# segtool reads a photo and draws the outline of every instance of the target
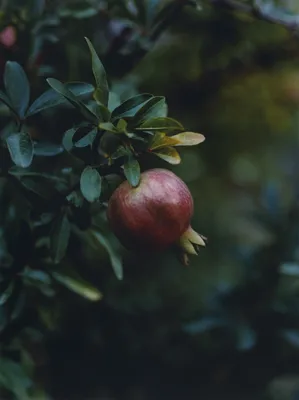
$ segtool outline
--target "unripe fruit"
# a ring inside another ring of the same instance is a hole
[[[129,249],[141,251],[158,251],[163,250],[176,243],[183,249],[185,253],[193,254],[197,254],[197,246],[205,246],[202,236],[193,231],[190,225],[190,220],[193,213],[193,200],[190,191],[184,182],[169,170],[161,169],[153,169],[142,173],[138,187],[134,188],[130,185],[128,181],[123,182],[114,192],[109,201],[108,205],[107,216],[112,230],[123,245]]]

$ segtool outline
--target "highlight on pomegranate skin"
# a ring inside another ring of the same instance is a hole
[[[197,246],[204,246],[205,243],[202,236],[197,233],[191,228],[190,223],[193,212],[193,201],[191,193],[185,183],[171,171],[163,169],[151,169],[141,174],[141,178],[138,187],[134,188],[130,185],[128,181],[123,182],[113,193],[108,203],[107,216],[112,230],[123,245],[129,249],[143,251],[160,251],[165,249],[176,243],[185,253],[192,254],[197,254],[198,251]]]

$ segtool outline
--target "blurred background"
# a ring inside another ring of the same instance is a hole
[[[206,400],[299,400],[299,40],[297,32],[280,24],[273,24],[255,16],[251,1],[240,0],[235,10],[220,4],[227,1],[141,0],[59,0],[2,0],[0,8],[0,75],[7,60],[19,61],[29,75],[34,99],[47,88],[45,77],[54,77],[63,81],[93,81],[84,35],[92,41],[106,69],[114,98],[124,100],[135,94],[145,92],[166,96],[169,108],[168,115],[181,121],[188,130],[203,133],[207,139],[201,146],[183,149],[181,164],[172,168],[189,186],[195,201],[194,229],[208,237],[208,245],[188,267],[182,267],[172,253],[143,258],[126,253],[123,282],[115,278],[105,252],[72,242],[66,263],[80,267],[105,295],[100,303],[91,303],[68,293],[33,304],[43,324],[28,317],[25,330],[9,333],[2,354],[11,354],[21,341],[20,370],[14,370],[0,358],[0,382],[4,387],[0,399],[119,400],[201,399]],[[63,108],[33,117],[30,125],[32,137],[60,143],[63,132],[73,124],[77,114],[70,108]],[[260,2],[262,9],[282,20],[299,20],[299,6],[296,0],[275,2]],[[5,128],[7,116],[5,106],[1,112],[1,128]],[[143,165],[167,167],[162,161]]]

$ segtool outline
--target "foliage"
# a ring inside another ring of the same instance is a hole
[[[63,83],[53,78],[46,79],[51,88],[30,104],[30,84],[20,63],[8,61],[4,67],[4,91],[1,95],[2,102],[9,108],[12,118],[4,129],[6,133],[2,137],[3,161],[1,165],[2,195],[7,212],[2,223],[2,256],[1,283],[2,291],[0,302],[3,315],[1,334],[5,335],[13,317],[17,319],[16,306],[19,312],[26,307],[27,283],[45,295],[51,297],[55,295],[55,281],[92,301],[99,301],[103,297],[98,289],[85,282],[71,270],[62,268],[72,236],[92,235],[94,239],[108,251],[117,279],[123,279],[123,272],[120,257],[112,242],[103,234],[101,220],[105,217],[102,211],[106,208],[105,199],[109,190],[106,177],[112,173],[125,176],[134,187],[138,185],[141,171],[139,163],[144,155],[151,153],[173,164],[180,163],[180,156],[172,146],[196,145],[204,140],[203,135],[184,131],[184,127],[177,121],[167,116],[167,106],[165,97],[143,94],[132,97],[112,109],[108,109],[109,97],[109,88],[105,70],[91,42],[86,38],[90,53],[95,86],[85,83]],[[82,116],[80,122],[67,129],[62,138],[61,144],[32,140],[27,120],[38,113],[60,105],[68,101]],[[5,381],[3,385],[16,392],[17,397],[27,396],[28,382],[20,395],[18,387]],[[19,240],[22,251],[27,253],[15,255],[8,241]],[[45,171],[45,166],[49,164],[48,157],[60,157],[58,165],[53,164],[50,173]],[[14,202],[15,195],[23,206],[21,210]],[[72,157],[66,158],[63,166],[64,153],[69,153]],[[36,157],[41,157],[41,161],[36,161]],[[5,374],[10,369],[5,367]]]

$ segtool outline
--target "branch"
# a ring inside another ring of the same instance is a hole
[[[287,14],[285,10],[277,7],[270,1],[260,0],[254,0],[253,5],[246,4],[241,2],[237,0],[208,0],[213,5],[218,6],[228,10],[244,12],[245,13],[250,14],[254,17],[271,23],[278,24],[283,26],[287,29],[299,33],[299,15],[293,15]]]

